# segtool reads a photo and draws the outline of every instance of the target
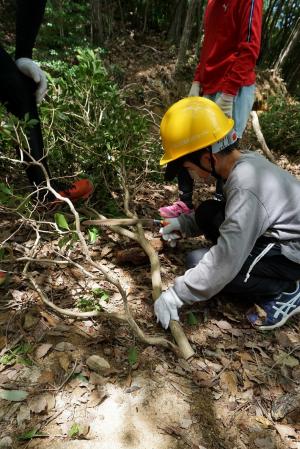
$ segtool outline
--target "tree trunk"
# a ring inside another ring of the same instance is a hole
[[[184,27],[182,35],[180,42],[179,52],[178,53],[178,57],[175,70],[176,72],[180,71],[180,70],[186,61],[186,54],[189,44],[192,29],[197,5],[197,1],[195,0],[190,0],[187,13]]]
[[[123,10],[121,2],[121,0],[118,0],[118,2],[120,13],[120,17],[123,31],[125,29],[125,25],[124,16]]]
[[[300,38],[300,18],[299,18],[290,36],[282,50],[276,62],[275,61],[274,69],[275,71],[279,71],[283,66],[286,61],[291,54],[297,43]]]
[[[205,0],[201,0],[198,6],[197,11],[198,32],[197,43],[196,41],[195,52],[196,58],[198,58],[199,57],[200,49],[202,42],[204,27],[204,14],[205,8],[204,10],[205,4]]]
[[[64,29],[63,9],[62,3],[60,0],[52,0],[52,6],[55,11],[56,11],[57,17],[57,22],[59,30],[59,37],[62,38],[63,38],[65,34]]]
[[[261,54],[260,61],[264,61],[269,54],[268,49],[269,51],[269,46],[270,38],[272,35],[275,26],[282,12],[283,7],[286,0],[275,0],[274,1],[271,8],[271,4],[269,10],[270,14],[267,21],[264,22],[261,49]],[[276,1],[278,1],[278,3],[277,7],[275,11],[272,16],[272,11],[276,3]]]
[[[146,32],[147,26],[147,22],[149,6],[150,0],[146,0],[144,16],[144,20],[143,31],[142,30],[143,34]]]
[[[181,35],[182,25],[183,18],[185,14],[186,0],[178,0],[178,1],[175,8],[174,9],[174,13],[168,33],[168,39],[173,42],[176,43],[180,40],[179,36]]]
[[[94,44],[99,44],[103,43],[104,39],[104,27],[102,10],[101,6],[101,2],[98,0],[91,0],[91,42]]]

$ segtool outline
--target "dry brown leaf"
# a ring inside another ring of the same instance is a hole
[[[101,251],[100,258],[101,259],[108,255],[112,250],[112,245],[110,244],[108,244],[104,246]]]
[[[69,342],[65,341],[62,341],[55,346],[55,350],[61,352],[67,351],[71,351],[75,350],[75,348],[73,344]]]
[[[41,395],[32,398],[29,400],[28,401],[28,406],[31,411],[35,413],[40,413],[46,410],[47,408],[47,401],[45,395]]]
[[[58,360],[60,365],[63,369],[66,373],[67,372],[71,362],[70,358],[69,358],[68,354],[63,352],[64,353],[59,354],[58,356]]]
[[[299,334],[296,333],[288,330],[281,330],[276,333],[276,337],[278,342],[281,347],[294,347],[300,343],[300,338]]]
[[[6,336],[0,336],[0,350],[1,350],[6,346],[7,342],[7,340]]]
[[[273,403],[271,411],[272,417],[275,421],[281,419],[290,413],[300,409],[300,394],[299,392],[297,393],[288,393],[281,396],[276,399]]]
[[[30,409],[25,405],[21,405],[18,413],[16,418],[18,426],[21,427],[25,421],[30,421]]]
[[[10,322],[11,317],[13,313],[14,312],[9,311],[7,312],[1,311],[0,318],[0,325]]]
[[[244,351],[245,352],[239,352],[238,354],[242,362],[247,361],[249,361],[254,363],[255,362],[253,358],[248,352]]]
[[[35,355],[37,359],[39,359],[45,356],[53,345],[48,343],[43,343],[45,344],[41,344],[36,350]]]
[[[231,371],[224,371],[220,376],[220,385],[223,391],[227,391],[232,395],[236,395],[238,389],[237,386],[237,378],[235,373]]]
[[[290,437],[297,439],[298,435],[294,428],[291,426],[283,424],[276,423],[275,426],[276,429],[283,440]]]
[[[49,325],[54,327],[59,321],[60,320],[56,318],[52,316],[52,315],[45,311],[41,310],[40,313],[41,316],[46,319]]]
[[[38,382],[41,384],[48,384],[46,383],[52,384],[54,381],[54,375],[53,371],[49,370],[47,370],[42,372],[38,379]]]
[[[267,436],[262,436],[255,439],[254,442],[255,446],[260,449],[276,449],[277,447],[272,436],[270,435],[265,435]]]
[[[213,375],[206,372],[196,371],[192,373],[192,377],[195,384],[201,387],[211,387],[214,376]]]
[[[228,331],[232,329],[232,325],[228,322],[224,320],[220,320],[220,321],[213,320],[213,321],[221,330]]]
[[[273,427],[273,423],[265,417],[263,415],[259,415],[255,417],[255,420],[261,424],[262,424],[262,427],[266,429],[269,428]]]
[[[283,351],[279,350],[278,354],[274,354],[273,357],[274,360],[277,364],[282,365],[284,365],[293,368],[299,365],[299,360],[291,355]]]

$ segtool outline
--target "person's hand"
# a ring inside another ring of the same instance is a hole
[[[189,97],[194,96],[199,96],[200,92],[200,83],[196,81],[193,82],[188,95]]]
[[[29,58],[20,58],[16,60],[16,64],[19,70],[26,76],[30,78],[37,84],[37,88],[35,93],[36,99],[37,104],[40,104],[45,95],[47,91],[47,81],[46,76],[42,69],[33,61]]]
[[[172,247],[176,246],[176,240],[180,239],[181,228],[180,225],[178,218],[167,218],[165,219],[164,220],[164,225],[161,229],[160,227],[159,233],[161,234],[163,240],[167,241]]]
[[[233,110],[233,102],[234,96],[229,94],[221,93],[221,94],[217,100],[216,99],[216,103],[226,115],[230,118],[232,118]]]
[[[157,318],[157,322],[160,322],[161,326],[166,330],[169,326],[170,320],[174,320],[179,321],[178,310],[183,304],[183,303],[176,293],[173,287],[172,287],[167,290],[161,294],[154,304],[154,308],[155,314]]]

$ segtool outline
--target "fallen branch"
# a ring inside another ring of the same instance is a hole
[[[160,265],[157,253],[145,236],[143,226],[139,223],[137,223],[136,228],[137,232],[134,233],[117,226],[108,226],[113,230],[120,234],[127,236],[139,243],[149,258],[151,269],[152,291],[152,297],[154,301],[159,297],[162,291],[162,285],[160,271]],[[177,321],[171,320],[170,325],[170,329],[175,341],[176,341],[178,347],[176,351],[182,357],[187,360],[194,356],[195,354],[179,322]],[[129,209],[129,192],[123,179],[124,203],[125,212],[128,218],[138,219]],[[91,212],[96,215],[100,219],[106,219],[103,215],[99,214],[96,210],[88,208],[85,212]],[[123,299],[125,307],[126,309],[127,300]],[[130,326],[135,326],[132,322]],[[125,235],[123,231],[127,231]]]
[[[74,318],[78,318],[83,319],[92,318],[111,319],[123,322],[129,324],[131,328],[134,332],[137,337],[144,343],[151,345],[159,345],[164,347],[174,352],[179,356],[179,351],[177,347],[166,339],[159,337],[147,337],[139,327],[135,321],[132,317],[130,311],[129,312],[127,301],[126,306],[127,317],[126,315],[114,312],[97,311],[81,312],[76,312],[72,310],[60,308],[50,301],[46,295],[41,289],[35,280],[31,275],[26,275],[35,290],[39,295],[42,301],[49,307],[60,314]]]
[[[250,115],[252,120],[252,125],[256,135],[258,141],[261,146],[262,150],[264,154],[271,162],[276,163],[276,161],[271,151],[268,147],[267,145],[259,123],[259,119],[256,111],[251,111]]]

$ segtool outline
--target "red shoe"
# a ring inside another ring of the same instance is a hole
[[[63,190],[58,190],[58,193],[62,196],[66,198],[68,198],[72,201],[75,201],[81,199],[88,199],[92,194],[94,190],[94,187],[92,183],[89,179],[81,179],[77,181],[76,181],[69,187]]]

